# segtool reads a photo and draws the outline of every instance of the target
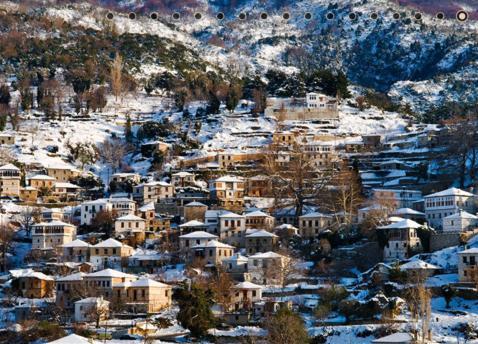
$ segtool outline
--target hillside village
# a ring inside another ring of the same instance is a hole
[[[19,35],[18,45],[0,47],[0,173],[0,343],[278,343],[444,343],[477,341],[478,259],[477,119],[476,105],[453,110],[460,113],[425,121],[407,106],[394,103],[391,96],[351,84],[343,73],[319,69],[295,79],[282,71],[268,70],[264,75],[236,76],[238,65],[216,66],[196,55],[178,30],[176,40],[109,31],[93,33],[85,29],[82,44],[98,49],[97,60],[70,55],[63,48],[67,30],[82,31],[66,21],[47,21],[42,14],[18,22],[54,38],[42,41]],[[165,70],[140,72],[133,65],[152,47],[158,48]],[[37,52],[25,52],[30,43],[59,50],[57,55],[35,61]],[[0,29],[8,22],[0,10]],[[113,37],[118,47],[107,46],[108,37]],[[49,11],[69,13],[71,8]],[[120,55],[130,49],[135,56]]]

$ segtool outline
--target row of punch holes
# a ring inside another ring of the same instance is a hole
[[[456,13],[456,19],[461,22],[468,20],[469,14],[465,11],[461,10]],[[170,17],[175,21],[179,21],[182,15],[178,12],[174,12]],[[149,19],[155,20],[159,20],[159,15],[156,11],[149,14]],[[358,19],[358,14],[354,12],[348,13],[348,18],[353,21]],[[334,20],[336,15],[332,12],[328,12],[324,17],[328,20]],[[225,15],[222,11],[216,14],[216,19],[220,21],[225,19]],[[436,19],[442,20],[446,18],[445,14],[442,12],[438,12],[435,16]],[[302,16],[306,20],[312,20],[313,16],[311,12],[307,12]],[[246,20],[248,17],[247,13],[241,12],[237,17],[241,20]],[[258,17],[262,20],[267,20],[269,16],[266,12],[262,12]],[[380,17],[377,12],[372,12],[369,16],[371,19],[376,20]],[[291,14],[288,12],[284,12],[281,17],[285,20],[291,19]],[[131,12],[127,15],[129,19],[134,20],[138,17],[135,12]],[[197,20],[201,20],[203,16],[201,12],[196,12],[193,17]],[[393,19],[397,20],[403,17],[397,12],[392,14]],[[413,17],[417,20],[422,19],[422,13],[416,12]],[[110,12],[105,17],[110,20],[114,19],[114,14]]]

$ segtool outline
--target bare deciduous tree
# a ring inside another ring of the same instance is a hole
[[[314,161],[311,158],[303,149],[303,147],[297,144],[293,144],[289,151],[282,151],[275,145],[269,146],[264,152],[264,162],[263,166],[265,173],[271,182],[271,192],[276,201],[276,207],[294,206],[295,210],[296,223],[298,223],[298,218],[303,214],[303,210],[306,203],[317,204],[319,199],[323,196],[323,191],[330,181],[334,173],[333,168],[316,168]],[[287,156],[290,161],[281,161],[279,156]]]
[[[407,302],[411,315],[414,336],[417,343],[427,343],[430,338],[430,328],[429,328],[431,316],[431,307],[430,303],[431,299],[431,292],[422,284],[420,283],[410,288],[407,294]]]
[[[120,97],[122,93],[123,87],[122,79],[123,75],[123,60],[122,56],[118,53],[117,52],[114,60],[111,66],[111,86],[112,92],[115,97],[115,100],[118,101],[118,97]]]
[[[107,139],[98,146],[98,152],[100,157],[103,161],[109,165],[108,174],[108,184],[110,180],[111,168],[114,174],[121,166],[121,164],[124,157],[129,151],[129,147],[118,139]]]
[[[7,257],[11,250],[13,246],[13,240],[15,235],[15,231],[7,224],[0,224],[0,257],[2,260],[2,264],[3,272],[8,271],[8,257]]]
[[[35,221],[36,213],[37,211],[38,213],[38,208],[33,207],[29,206],[26,206],[21,212],[19,216],[19,221],[25,230],[26,233],[29,238],[31,235],[31,227]]]
[[[358,173],[349,167],[346,162],[343,162],[339,172],[334,177],[331,183],[333,185],[332,196],[330,207],[332,212],[336,214],[336,222],[347,225],[351,225],[354,221],[354,217],[360,204],[362,203],[364,198],[362,193],[362,189]]]

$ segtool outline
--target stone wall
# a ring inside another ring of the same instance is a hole
[[[460,244],[460,236],[461,232],[457,231],[452,232],[435,232],[431,234],[430,239],[430,251],[433,252],[445,248],[458,245]]]

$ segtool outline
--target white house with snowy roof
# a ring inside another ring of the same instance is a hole
[[[97,269],[105,268],[106,267],[121,268],[122,264],[123,263],[127,262],[128,257],[132,255],[134,251],[133,247],[122,243],[114,239],[110,238],[95,245],[90,246],[90,261],[95,267]]]
[[[262,300],[262,292],[263,286],[250,282],[246,281],[245,282],[241,282],[233,286],[232,290],[233,294],[233,300],[232,298],[233,308],[234,311],[238,311],[245,308],[250,308],[254,302],[258,302]]]
[[[184,250],[188,250],[193,246],[202,245],[210,241],[218,239],[218,236],[215,235],[204,231],[195,231],[190,233],[179,236],[179,241],[180,249],[184,251]]]
[[[19,196],[20,192],[20,188],[21,172],[19,168],[12,164],[7,164],[0,167],[0,192],[1,196]]]
[[[443,232],[460,232],[475,229],[478,225],[478,217],[463,210],[461,210],[456,213],[448,216],[443,219]]]
[[[426,220],[430,226],[437,230],[443,230],[443,219],[454,214],[462,210],[472,214],[476,211],[476,199],[474,194],[457,188],[453,187],[439,192],[424,196],[424,203]]]
[[[469,248],[458,253],[458,270],[459,278],[460,282],[468,282],[476,284],[478,280],[478,248]]]
[[[248,229],[247,231],[246,229],[245,246],[247,254],[251,255],[260,252],[266,252],[275,250],[277,246],[279,237],[273,233],[263,229]]]
[[[62,246],[76,239],[76,226],[60,221],[52,221],[50,222],[43,222],[32,225],[32,250],[56,250]]]
[[[413,253],[421,251],[422,248],[420,240],[417,233],[418,228],[423,227],[418,223],[408,219],[403,219],[385,226],[381,226],[378,228],[384,230],[388,240],[384,248],[384,261],[401,260],[408,258]]]
[[[115,221],[115,234],[117,235],[126,233],[139,232],[144,232],[145,230],[146,220],[133,214],[129,214],[117,218]]]
[[[77,262],[80,263],[89,261],[90,248],[90,244],[80,239],[76,239],[68,243],[61,245],[62,250],[62,260],[65,261]]]
[[[333,217],[330,215],[317,212],[312,212],[305,215],[299,216],[299,234],[304,238],[315,238],[318,234],[322,232],[328,228],[333,224]]]
[[[229,244],[233,245],[237,247],[244,247],[245,241],[246,217],[232,212],[227,212],[219,216],[219,229],[218,233],[219,239]]]
[[[216,240],[211,240],[203,244],[197,245],[192,246],[190,250],[192,252],[189,256],[191,261],[196,259],[203,260],[206,264],[211,265],[216,265],[221,264],[222,260],[232,256],[234,253],[234,247],[230,245],[220,242]]]
[[[275,221],[274,217],[260,210],[245,213],[245,223],[246,229],[260,228],[263,229],[270,230],[274,229]]]
[[[282,280],[281,272],[288,262],[289,262],[290,258],[281,254],[273,252],[266,252],[262,253],[257,253],[248,257],[248,272],[250,276],[251,281],[255,283],[266,284],[280,284]]]

